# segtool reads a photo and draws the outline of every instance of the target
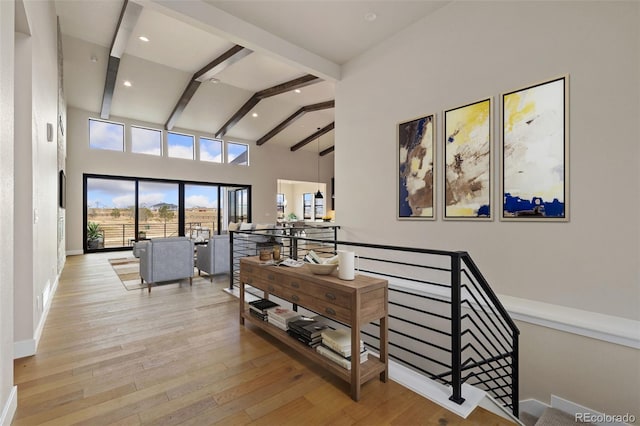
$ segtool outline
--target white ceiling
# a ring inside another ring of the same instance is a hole
[[[204,81],[177,121],[175,127],[213,134],[256,92],[308,74],[320,76],[324,81],[302,88],[300,93],[289,92],[262,100],[226,134],[226,138],[255,141],[303,106],[334,99],[334,85],[339,76],[340,66],[416,21],[443,6],[448,1],[349,1],[329,0],[321,1],[291,0],[282,1],[136,0],[143,8],[120,62],[110,114],[164,125],[193,74],[236,44],[252,49],[252,53],[217,74],[218,83]],[[55,0],[63,37],[64,87],[68,105],[100,114],[110,48],[123,4],[121,0]],[[267,143],[289,148],[333,121],[333,108],[305,114]],[[320,150],[334,145],[332,131],[320,137]],[[311,143],[302,149],[317,150],[319,144]],[[364,17],[373,13],[377,19],[368,22]],[[137,38],[143,34],[151,40],[144,43]],[[130,80],[133,87],[123,87],[124,80]]]

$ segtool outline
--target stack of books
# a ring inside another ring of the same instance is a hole
[[[289,322],[287,333],[298,340],[312,347],[316,347],[321,344],[322,337],[321,333],[326,330],[330,330],[324,318],[319,316],[309,317],[303,316],[296,320]]]
[[[249,302],[250,314],[255,317],[263,321],[267,321],[267,310],[274,307],[278,307],[279,305],[272,301],[265,299],[261,299],[251,302]]]
[[[321,344],[316,347],[316,351],[321,355],[329,359],[347,370],[351,370],[351,334],[349,330],[343,329],[337,329],[335,330],[326,330],[321,333]],[[360,363],[365,363],[368,359],[368,352],[364,347],[362,339],[359,346],[360,348]]]
[[[287,331],[289,322],[296,320],[300,318],[300,314],[290,309],[278,306],[267,309],[267,319],[268,323],[274,325],[282,330]]]

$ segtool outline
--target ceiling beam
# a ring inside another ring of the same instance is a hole
[[[215,138],[221,138],[251,110],[259,102],[263,99],[281,94],[313,84],[321,80],[317,77],[309,74],[289,81],[263,90],[255,93],[215,134]]]
[[[207,80],[252,53],[253,51],[242,46],[238,45],[234,45],[234,46],[212,61],[193,75],[193,80],[203,81]]]
[[[330,153],[334,152],[335,146],[332,146],[324,150],[319,153],[320,156],[324,156]]]
[[[109,118],[112,99],[116,81],[119,64],[120,59],[116,57],[110,56],[108,61],[104,92],[103,95],[101,113],[100,115],[102,119],[107,119]]]
[[[306,113],[316,111],[332,108],[334,108],[335,104],[334,100],[324,102],[308,105],[302,107],[295,112],[262,137],[255,142],[259,146],[265,143],[276,135],[290,125],[299,118]]]
[[[193,75],[183,93],[177,102],[170,116],[165,125],[165,130],[171,130],[199,87],[201,82],[209,78],[225,69],[229,66],[250,54],[252,51],[243,47],[235,44],[234,46],[212,61]]]
[[[256,93],[260,100],[277,95],[308,86],[317,82],[321,79],[311,74],[308,74],[303,76],[281,84],[263,90]]]
[[[217,131],[215,137],[218,138],[222,138],[226,134],[228,130],[236,124],[254,107],[259,103],[260,100],[255,93],[225,124]]]
[[[172,130],[175,123],[195,93],[202,82],[192,79],[188,84],[183,93],[179,99],[165,125],[165,130]]]
[[[336,123],[332,122],[332,123],[317,131],[303,140],[299,142],[290,148],[291,151],[295,151],[301,148],[316,139],[334,129]]]
[[[103,94],[102,106],[100,116],[104,119],[109,119],[110,111],[119,65],[119,61],[123,54],[130,36],[136,24],[143,7],[138,4],[124,0],[124,2],[111,46],[109,59],[107,67],[107,72]]]

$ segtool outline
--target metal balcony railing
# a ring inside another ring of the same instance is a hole
[[[358,273],[367,274],[386,278],[389,282],[389,357],[420,374],[451,387],[451,400],[461,404],[464,400],[462,384],[467,383],[485,390],[517,417],[518,411],[518,329],[468,253],[459,251],[447,251],[341,241],[337,239],[338,226],[300,226],[296,228],[279,228],[257,231],[235,231],[230,234],[231,254],[230,288],[238,286],[239,272],[239,258],[256,254],[260,243],[268,242],[281,244],[284,253],[293,258],[303,258],[310,249],[322,256],[332,256],[339,250],[355,251],[359,257]],[[378,323],[363,325],[362,333],[364,342],[369,348],[378,349]]]

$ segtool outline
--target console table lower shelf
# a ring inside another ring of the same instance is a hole
[[[240,284],[239,313],[240,325],[247,321],[268,333],[300,354],[313,361],[350,384],[351,398],[357,402],[360,398],[361,385],[378,376],[381,381],[386,382],[388,374],[388,284],[386,280],[360,275],[351,281],[344,281],[332,275],[313,275],[306,267],[294,268],[264,265],[255,257],[245,257],[240,259]],[[272,295],[298,306],[305,308],[343,324],[351,328],[351,353],[356,355],[351,358],[351,369],[346,369],[321,355],[313,348],[300,342],[273,325],[252,316],[245,302],[245,284],[262,291],[267,299]],[[379,357],[369,356],[367,361],[361,363],[358,355],[360,351],[360,329],[363,325],[379,320]]]
[[[248,309],[242,313],[243,318],[259,328],[263,330],[299,353],[317,363],[348,383],[351,383],[351,370],[345,369],[323,356],[319,354],[316,350],[293,338],[283,331],[265,321],[260,320],[251,315]],[[375,356],[369,354],[368,361],[360,364],[361,368],[358,383],[354,383],[358,388],[363,384],[373,379],[386,372],[386,365]]]

